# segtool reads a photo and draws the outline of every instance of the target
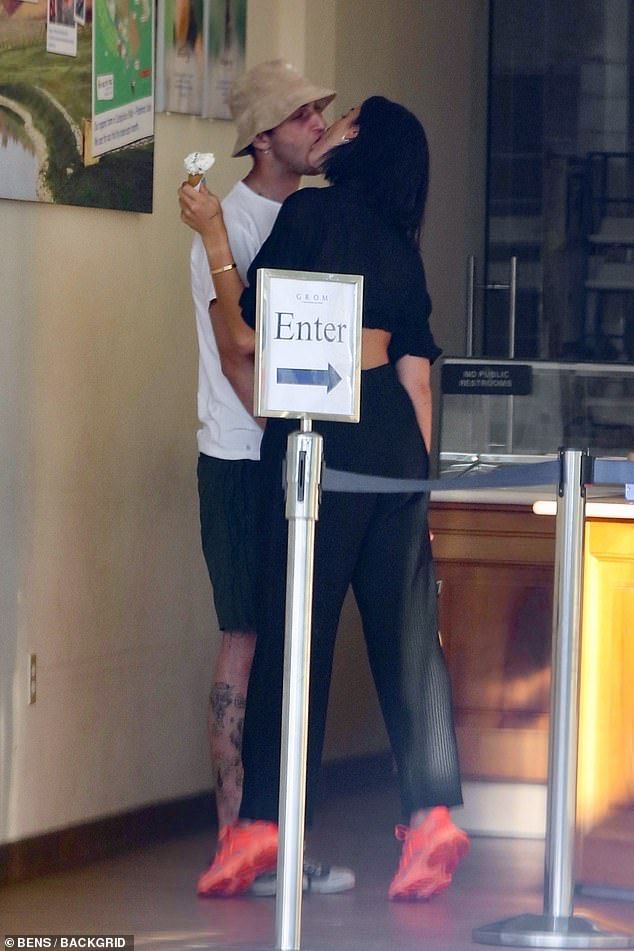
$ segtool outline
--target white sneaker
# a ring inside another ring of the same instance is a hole
[[[309,860],[304,860],[303,867],[303,891],[321,894],[332,894],[344,892],[352,889],[355,885],[355,876],[352,870],[344,867],[330,866]],[[250,889],[250,893],[259,897],[275,897],[277,892],[277,874],[273,872],[257,876]]]

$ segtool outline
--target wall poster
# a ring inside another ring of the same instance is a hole
[[[0,198],[147,212],[152,212],[153,154],[154,0],[0,0]]]
[[[228,96],[231,84],[244,70],[246,33],[246,0],[158,0],[157,89],[157,110],[226,119],[230,118]]]
[[[95,14],[93,18],[93,98],[92,121],[92,154],[99,156],[153,135],[153,21],[150,0],[135,0],[130,4],[124,0],[93,0]]]

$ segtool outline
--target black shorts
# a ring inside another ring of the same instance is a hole
[[[251,460],[227,460],[200,454],[197,468],[202,546],[213,590],[214,602],[220,630],[252,632],[255,628],[255,595],[259,462]]]

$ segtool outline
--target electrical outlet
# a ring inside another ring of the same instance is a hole
[[[36,654],[30,653],[28,656],[28,704],[30,705],[36,703]]]

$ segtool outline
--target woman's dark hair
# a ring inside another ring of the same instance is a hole
[[[360,183],[368,196],[386,217],[403,230],[411,241],[418,245],[427,195],[429,175],[429,157],[427,139],[422,125],[414,115],[404,107],[381,96],[374,96],[364,101],[359,112],[357,137],[348,144],[337,148],[327,157],[323,169],[325,176],[332,184],[354,182]]]

